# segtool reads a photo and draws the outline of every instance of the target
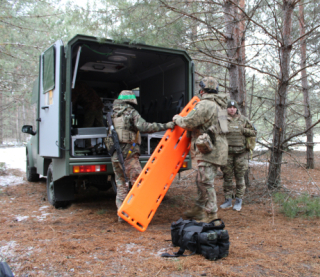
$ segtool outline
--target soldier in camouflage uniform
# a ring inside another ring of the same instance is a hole
[[[233,183],[233,176],[235,176],[236,182],[236,201],[233,210],[240,211],[242,207],[242,201],[245,191],[245,182],[244,177],[245,173],[248,169],[248,162],[247,155],[248,151],[246,147],[246,137],[255,137],[257,133],[253,126],[246,117],[238,114],[238,107],[236,101],[232,100],[229,101],[227,106],[228,116],[228,129],[229,131],[227,135],[228,145],[228,161],[227,165],[221,167],[223,174],[224,181],[223,186],[225,197],[225,202],[220,207],[224,209],[227,208],[232,207]]]
[[[77,82],[74,89],[72,91],[72,103],[74,110],[78,104],[83,108],[84,112],[84,121],[82,127],[105,127],[103,123],[103,114],[102,110],[104,105],[101,99],[98,95],[95,90],[94,90],[85,83],[83,82]],[[85,139],[85,147],[90,149],[91,145],[91,139]]]
[[[187,130],[189,135],[191,135],[191,146],[195,151],[195,158],[197,162],[198,171],[196,178],[196,182],[198,190],[198,196],[194,207],[184,213],[186,217],[196,219],[205,222],[209,222],[218,218],[217,213],[218,210],[216,198],[216,193],[214,187],[214,179],[217,174],[217,167],[227,164],[228,148],[225,132],[227,132],[227,115],[226,108],[228,99],[227,94],[218,92],[218,82],[213,77],[206,77],[200,83],[201,100],[196,105],[194,109],[185,117],[176,114],[173,119],[175,124]],[[208,133],[209,127],[215,135],[211,135],[211,140],[212,146],[210,152],[204,151],[198,142],[202,135]]]
[[[152,133],[174,128],[175,123],[171,122],[163,124],[159,123],[148,123],[143,119],[133,105],[137,105],[137,101],[133,92],[129,90],[123,90],[120,94],[117,100],[114,101],[113,106],[113,111],[112,120],[119,138],[125,165],[126,174],[131,184],[134,184],[139,175],[142,170],[139,160],[141,139],[139,132],[142,133]],[[128,184],[126,184],[123,171],[116,151],[115,151],[111,159],[115,175],[115,179],[117,186],[116,206],[119,209],[128,192]],[[113,144],[112,137],[106,137],[105,142],[109,150]],[[124,221],[119,217],[119,223]],[[133,149],[131,147],[135,142]],[[130,149],[130,154],[128,154]]]

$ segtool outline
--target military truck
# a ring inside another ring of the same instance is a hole
[[[106,190],[112,187],[116,190],[115,180],[109,153],[103,141],[107,134],[106,113],[112,110],[112,104],[122,90],[134,90],[138,103],[137,108],[142,117],[148,122],[156,122],[165,123],[172,120],[173,116],[181,111],[193,96],[194,80],[194,69],[192,60],[185,51],[157,47],[143,44],[119,43],[110,40],[81,35],[77,35],[68,42],[66,46],[59,40],[43,52],[39,58],[39,74],[33,86],[32,103],[37,104],[37,118],[34,126],[25,124],[22,128],[22,132],[32,135],[26,147],[26,173],[28,181],[35,182],[39,180],[39,175],[47,176],[47,199],[55,208],[68,206],[75,198],[75,192],[81,187],[95,186],[102,190]],[[72,90],[77,82],[83,82],[95,91],[103,102],[103,114],[105,127],[83,127],[84,115],[83,107],[79,105],[72,105]],[[141,153],[140,162],[143,167],[165,132],[151,134],[142,134]],[[180,170],[191,169],[191,162],[187,157]],[[91,140],[90,150],[84,146],[87,139]]]

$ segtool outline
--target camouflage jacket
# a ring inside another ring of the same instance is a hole
[[[93,110],[102,110],[103,106],[104,106],[102,101],[101,99],[94,89],[93,89],[86,84],[81,82],[78,83],[77,82],[75,87],[72,91],[72,103],[74,108],[76,104],[77,104],[83,107],[84,111]]]
[[[138,112],[138,111],[134,109],[131,105],[121,100],[115,100],[113,104],[113,112],[112,119],[118,118],[123,116],[126,122],[126,126],[128,126],[129,131],[136,133],[140,130],[140,133],[152,133],[162,131],[168,129],[166,124],[156,123],[149,123],[144,120]],[[124,159],[125,159],[130,148],[132,144],[128,143],[120,143]],[[140,145],[136,144],[131,155],[138,154],[140,155]],[[118,157],[115,151],[112,157],[112,161],[118,161]]]
[[[202,134],[206,132],[210,126],[214,125],[218,131],[220,129],[219,125],[218,116],[218,110],[217,106],[223,109],[226,109],[228,99],[227,94],[220,93],[218,94],[207,94],[203,94],[200,102],[198,102],[194,109],[185,117],[177,116],[174,122],[179,126],[191,132],[191,146],[195,152],[195,159],[198,161],[202,161],[207,162],[218,165],[226,165],[228,156],[228,147],[226,137],[224,134],[218,133],[215,136],[215,140],[213,143],[213,149],[210,153],[204,154],[199,151],[195,144],[196,139]]]
[[[230,154],[235,153],[243,153],[247,151],[246,146],[246,137],[255,137],[257,134],[257,132],[250,121],[247,118],[242,115],[238,115],[232,116],[228,115],[227,119],[228,121],[228,127],[229,131],[227,135],[228,145],[228,151]]]

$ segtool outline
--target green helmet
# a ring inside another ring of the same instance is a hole
[[[233,106],[238,109],[238,105],[236,101],[234,100],[229,100],[227,104],[227,108],[231,108],[229,107]]]
[[[211,77],[206,77],[200,81],[199,85],[202,89],[203,90],[208,93],[218,93],[219,87],[218,81],[215,78]]]
[[[137,105],[137,100],[135,94],[134,95],[133,91],[129,90],[125,90],[121,91],[121,92],[118,97],[118,100],[121,100],[125,102]]]

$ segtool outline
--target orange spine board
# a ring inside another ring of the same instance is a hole
[[[128,194],[122,204],[118,211],[118,215],[138,230],[142,232],[146,230],[162,200],[179,170],[190,149],[191,139],[186,137],[186,131],[180,127],[176,125],[173,130],[168,129],[159,143]],[[196,95],[191,100],[180,113],[181,116],[186,116],[200,100]]]

